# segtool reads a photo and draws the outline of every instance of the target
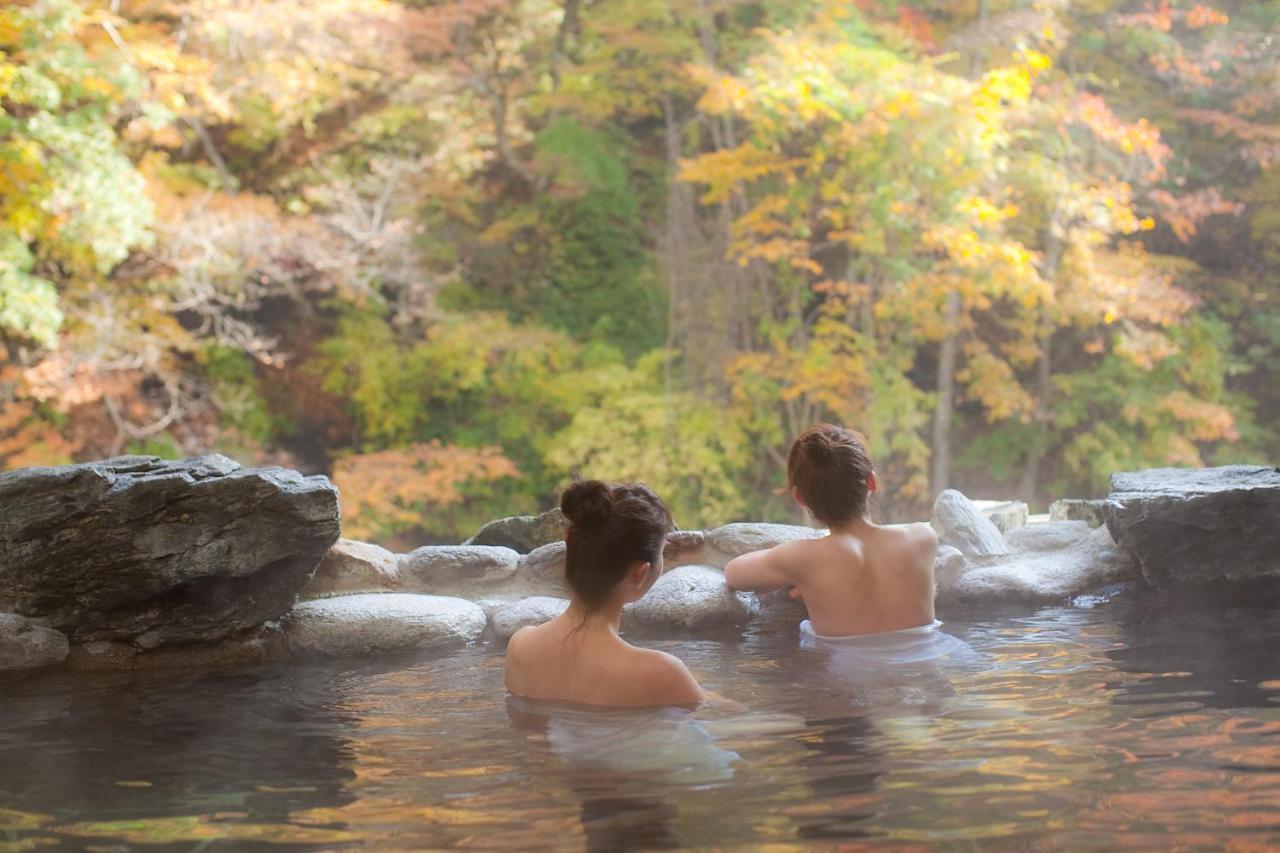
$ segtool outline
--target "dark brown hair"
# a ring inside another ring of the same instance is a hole
[[[828,525],[844,523],[866,515],[869,490],[868,479],[874,470],[863,438],[859,433],[829,424],[820,424],[807,429],[794,440],[788,456],[788,483],[806,503],[815,518]]]
[[[646,562],[658,564],[667,534],[672,528],[672,516],[663,502],[646,486],[639,484],[607,484],[597,479],[573,483],[562,495],[560,506],[570,523],[566,536],[566,579],[571,589],[589,608],[602,604],[634,564]]]

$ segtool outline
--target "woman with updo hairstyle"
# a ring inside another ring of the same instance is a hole
[[[611,484],[593,480],[574,483],[562,495],[561,508],[570,523],[566,536],[566,579],[572,595],[568,609],[544,625],[523,627],[510,638],[506,661],[506,689],[523,698],[615,707],[694,705],[703,700],[702,690],[683,663],[669,653],[633,647],[617,635],[623,607],[645,595],[663,571],[662,551],[673,522],[669,510],[648,487],[638,484]]]

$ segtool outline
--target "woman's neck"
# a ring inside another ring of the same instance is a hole
[[[595,631],[606,631],[616,635],[619,630],[623,606],[621,602],[612,601],[588,608],[578,597],[574,596],[565,614],[575,623],[582,625],[582,630]]]
[[[857,536],[864,534],[877,526],[864,516],[849,521],[836,524],[829,525],[828,530],[833,534],[838,533]]]

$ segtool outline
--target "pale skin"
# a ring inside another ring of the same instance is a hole
[[[623,606],[644,596],[662,572],[660,558],[657,567],[647,561],[634,563],[613,590],[609,600],[590,608],[575,596],[566,612],[542,625],[522,628],[511,637],[506,656],[506,688],[512,693],[526,698],[613,707],[696,706],[706,696],[683,662],[664,652],[633,647],[618,635]]]
[[[855,636],[899,630],[931,624],[934,619],[934,560],[939,544],[929,523],[880,527],[864,517],[829,525],[830,535],[819,539],[794,541],[732,559],[725,569],[726,583],[735,590],[765,592],[792,586],[792,595],[804,598],[814,633],[823,636]],[[869,491],[876,490],[875,474],[868,478]],[[795,494],[796,499],[805,506],[803,495]]]

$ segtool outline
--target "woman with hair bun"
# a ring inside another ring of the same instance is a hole
[[[570,523],[566,536],[566,578],[573,596],[565,613],[542,625],[525,627],[511,636],[506,657],[506,689],[523,698],[615,707],[697,705],[705,695],[681,660],[660,651],[632,647],[617,634],[623,606],[642,597],[662,573],[662,551],[673,521],[667,507],[648,487],[637,484],[609,484],[593,479],[572,484],[561,497],[561,508]]]

